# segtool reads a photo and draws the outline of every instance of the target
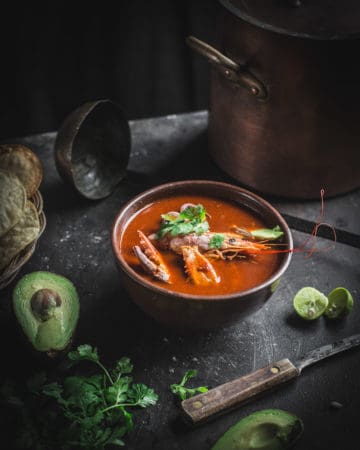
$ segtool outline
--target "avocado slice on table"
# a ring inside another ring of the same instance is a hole
[[[77,292],[73,284],[66,278],[56,274],[48,272],[34,272],[24,276],[16,285],[13,292],[13,307],[16,318],[22,330],[33,348],[39,352],[45,353],[49,356],[55,356],[59,353],[67,349],[70,344],[78,321],[80,305]]]
[[[218,440],[212,448],[212,450],[282,450],[290,448],[302,433],[303,429],[303,423],[298,417],[288,412],[278,409],[266,409],[254,413],[242,419],[226,431],[224,435]]]

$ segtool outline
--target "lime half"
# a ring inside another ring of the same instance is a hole
[[[303,287],[295,296],[293,302],[294,308],[298,315],[307,320],[312,320],[316,319],[322,315],[325,311],[328,305],[328,300],[326,296],[322,293],[316,289],[311,287]]]
[[[332,319],[337,318],[343,315],[348,313],[352,310],[353,304],[353,298],[350,292],[345,288],[341,287],[337,287],[328,294],[328,305],[324,313],[327,318]]]

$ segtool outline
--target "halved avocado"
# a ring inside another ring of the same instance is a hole
[[[282,450],[290,448],[299,437],[303,430],[303,423],[298,417],[288,412],[278,409],[266,409],[254,413],[242,419],[226,431],[224,435],[218,440],[212,448],[212,450]]]
[[[77,292],[73,284],[66,278],[56,274],[48,272],[33,272],[22,277],[15,287],[13,293],[13,307],[16,318],[22,330],[33,348],[39,352],[45,353],[49,356],[55,356],[65,350],[70,344],[78,321],[80,305]]]

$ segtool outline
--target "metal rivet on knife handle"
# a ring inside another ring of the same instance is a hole
[[[207,392],[183,401],[181,404],[186,417],[191,423],[196,424],[204,422],[212,417],[229,410],[233,409],[264,391],[268,390],[282,383],[298,376],[300,372],[288,359],[283,359],[244,376],[236,379],[210,390]]]

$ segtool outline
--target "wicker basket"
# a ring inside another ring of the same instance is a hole
[[[40,192],[36,191],[34,195],[29,201],[32,201],[36,208],[38,213],[40,225],[40,230],[38,235],[36,239],[25,247],[22,251],[15,256],[10,262],[0,273],[0,289],[5,288],[15,277],[21,268],[30,258],[34,252],[36,247],[37,241],[43,232],[46,226],[46,219],[45,215],[43,211],[43,200]]]

